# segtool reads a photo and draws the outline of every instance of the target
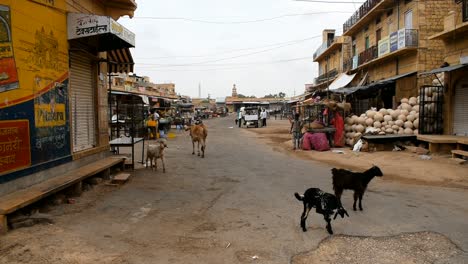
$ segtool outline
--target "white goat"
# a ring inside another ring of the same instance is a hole
[[[148,167],[148,158],[150,161],[150,166],[152,170],[153,168],[153,161],[154,159],[155,167],[156,171],[157,169],[157,160],[161,158],[163,169],[163,173],[165,173],[165,172],[164,149],[168,147],[165,140],[163,139],[159,139],[155,142],[158,144],[153,145],[149,144],[147,150],[146,166]]]

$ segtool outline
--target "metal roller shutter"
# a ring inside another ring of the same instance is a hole
[[[73,149],[74,152],[85,150],[96,146],[96,122],[94,78],[93,62],[85,52],[70,52],[70,76],[72,115],[72,127]]]
[[[454,104],[454,117],[453,134],[461,136],[468,136],[468,80],[457,84],[455,89]]]

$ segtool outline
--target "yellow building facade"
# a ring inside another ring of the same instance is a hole
[[[0,0],[0,186],[0,196],[42,181],[107,154],[109,149],[108,127],[107,74],[109,70],[118,68],[123,62],[108,61],[108,53],[118,49],[127,49],[134,46],[134,35],[114,20],[123,15],[132,16],[137,4],[132,0],[99,1],[31,0]]]

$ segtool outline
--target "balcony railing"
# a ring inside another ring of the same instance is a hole
[[[384,0],[368,0],[363,4],[362,4],[358,10],[343,24],[343,32],[347,31],[362,18],[368,14],[373,8],[381,2]]]
[[[336,37],[333,39],[331,39],[326,42],[323,42],[322,44],[316,51],[313,55],[313,58],[314,60],[326,51],[333,43],[336,39]]]
[[[378,57],[378,47],[375,45],[374,45],[360,53],[358,57],[358,65],[361,65],[370,61]]]
[[[315,79],[315,84],[319,84],[330,79],[336,77],[338,73],[337,69],[336,68],[329,71],[328,72],[321,75],[316,78]]]
[[[360,53],[356,59],[356,56],[347,61],[343,65],[344,71],[357,68],[359,66],[378,58],[405,48],[411,48],[418,47],[418,30],[414,29],[400,29],[399,31],[395,32],[379,41],[378,45],[374,45]]]

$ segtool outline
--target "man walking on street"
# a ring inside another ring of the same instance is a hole
[[[265,109],[263,109],[260,116],[261,116],[262,122],[262,127],[266,127],[266,124],[267,114]]]
[[[299,119],[300,116],[299,113],[296,113],[294,117],[294,120],[290,121],[291,123],[290,135],[291,134],[292,134],[293,144],[293,150],[295,150],[298,148],[300,148],[300,143],[301,133],[302,123]]]

